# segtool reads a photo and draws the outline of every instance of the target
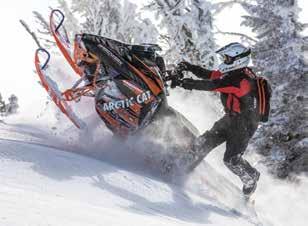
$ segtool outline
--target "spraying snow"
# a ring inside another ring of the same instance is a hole
[[[192,192],[186,191],[177,186],[168,184],[156,178],[103,162],[73,154],[61,149],[56,149],[43,144],[30,144],[34,141],[39,142],[39,138],[35,136],[36,132],[32,130],[32,134],[26,134],[34,140],[29,142],[23,141],[10,141],[6,139],[1,139],[0,149],[1,173],[0,203],[1,215],[1,225],[71,225],[127,225],[127,222],[134,222],[134,225],[218,225],[255,225],[254,219],[247,215],[234,211],[207,195],[203,197]],[[4,125],[9,132],[13,133],[12,128]],[[46,139],[41,138],[41,142]]]

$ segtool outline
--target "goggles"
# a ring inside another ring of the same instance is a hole
[[[229,56],[225,54],[219,56],[221,56],[221,62],[222,60],[225,64],[230,65],[234,63],[234,61],[238,60],[245,57],[249,56],[251,52],[250,48],[249,50],[234,57]]]

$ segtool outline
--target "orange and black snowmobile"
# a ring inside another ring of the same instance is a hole
[[[53,80],[47,69],[50,58],[50,53],[46,50],[41,48],[36,51],[35,60],[36,69],[43,86],[48,92],[52,99],[59,108],[73,123],[77,127],[82,129],[85,125],[72,110],[70,106],[70,102],[77,101],[84,96],[93,97],[95,100],[95,107],[97,112],[108,128],[116,135],[123,137],[134,134],[149,125],[159,115],[175,111],[167,105],[164,73],[165,69],[163,58],[156,53],[161,50],[159,46],[155,44],[148,44],[136,45],[126,44],[109,38],[88,34],[79,34],[75,35],[74,42],[70,42],[68,35],[63,25],[65,17],[60,10],[53,10],[50,17],[50,30],[55,40],[56,44],[79,78],[72,88],[62,92]]]

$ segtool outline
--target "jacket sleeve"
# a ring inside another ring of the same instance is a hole
[[[193,74],[199,78],[204,79],[210,79],[212,72],[213,71],[209,70],[197,65],[192,65],[192,64],[188,66],[187,71],[189,71],[193,73]]]
[[[215,91],[223,93],[232,94],[233,94],[239,97],[243,96],[250,92],[251,87],[249,81],[245,79],[241,80],[238,85],[235,85],[232,77],[227,76],[220,79],[209,80],[211,79],[202,80],[184,79],[182,83],[182,87],[186,89],[192,90],[193,89],[198,90],[211,91]]]

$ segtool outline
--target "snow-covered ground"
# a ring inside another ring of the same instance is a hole
[[[150,173],[146,166],[135,160],[133,155],[127,150],[127,155],[115,154],[110,145],[96,147],[99,152],[95,153],[95,147],[90,145],[87,152],[73,142],[68,143],[60,139],[54,134],[47,133],[45,129],[21,124],[10,124],[0,123],[0,226],[37,226],[80,225],[84,226],[101,225],[115,226],[126,225],[142,226],[155,225],[222,225],[235,226],[253,225],[276,226],[306,226],[305,216],[307,208],[308,184],[305,178],[299,184],[292,184],[282,181],[276,181],[269,176],[260,164],[256,167],[263,172],[258,188],[253,198],[255,202],[254,209],[250,204],[246,207],[241,195],[239,181],[221,164],[222,150],[218,150],[210,154],[209,161],[214,167],[204,162],[188,180],[185,186],[181,186],[169,183]]]
[[[33,131],[29,133],[30,129],[20,128],[21,134],[11,126],[1,124],[0,155],[0,226],[39,226],[78,225],[83,226],[106,225],[110,226],[131,225],[137,226],[160,225],[227,225],[231,226],[244,225],[255,225],[256,220],[253,214],[248,213],[243,205],[237,211],[219,201],[214,194],[218,195],[223,200],[225,194],[220,194],[214,191],[215,187],[221,177],[213,171],[215,180],[211,179],[209,174],[204,180],[209,182],[212,186],[203,185],[205,190],[200,189],[198,194],[190,188],[185,189],[165,182],[152,176],[148,176],[139,172],[86,157],[53,147],[51,142],[43,136],[41,132]],[[223,188],[232,192],[237,190],[227,181],[222,184]]]

